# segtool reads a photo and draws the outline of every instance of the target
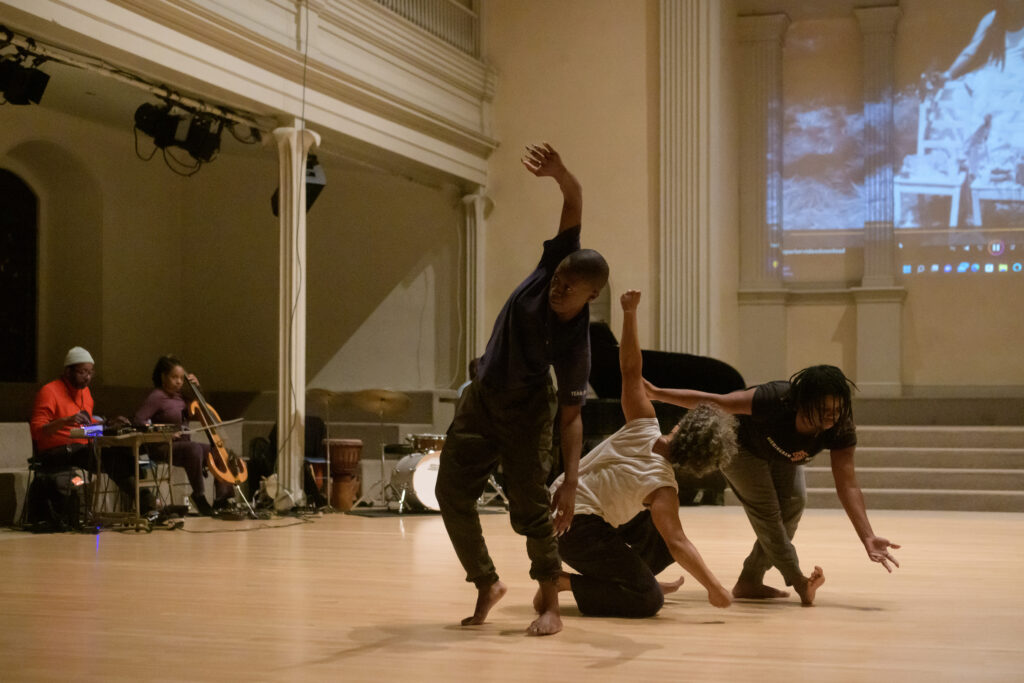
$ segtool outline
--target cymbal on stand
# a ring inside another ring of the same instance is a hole
[[[340,393],[317,387],[311,387],[306,390],[307,398],[313,400],[326,404],[340,397]]]
[[[388,416],[400,414],[408,408],[410,401],[409,396],[405,393],[382,389],[368,389],[354,393],[351,398],[354,405],[363,410],[379,416]]]

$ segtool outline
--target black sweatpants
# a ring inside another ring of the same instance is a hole
[[[570,530],[559,538],[559,551],[563,560],[578,573],[570,575],[573,596],[581,612],[588,616],[647,617],[655,615],[663,605],[664,596],[655,576],[675,561],[667,546],[654,525],[649,511],[645,510],[621,527],[613,527],[600,516],[588,514],[575,515]]]

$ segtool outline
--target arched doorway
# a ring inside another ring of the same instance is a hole
[[[0,300],[0,382],[35,382],[37,362],[37,302],[38,202],[35,194],[28,185],[13,173],[0,168],[0,236],[0,290],[4,293]]]

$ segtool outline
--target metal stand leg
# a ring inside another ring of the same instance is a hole
[[[331,457],[328,451],[326,459],[326,472],[322,494],[326,502],[323,508],[323,512],[333,512],[334,508],[331,504],[332,485],[331,474]]]
[[[393,489],[386,480],[386,467],[385,448],[383,436],[383,410],[378,414],[379,420],[379,430],[381,438],[380,447],[380,479],[363,494],[352,506],[357,507],[365,502],[372,504],[372,498],[371,493],[375,490],[379,488],[381,501],[382,506],[388,507],[388,497],[387,492],[389,488],[395,493]]]
[[[258,515],[241,489],[240,483],[236,481],[233,485],[235,496],[243,502],[248,510],[249,514],[252,519],[258,519]]]
[[[331,472],[331,455],[329,448],[325,447],[324,450],[326,457],[326,472],[322,494],[326,502],[324,507],[322,508],[323,512],[333,512],[334,510],[331,504],[332,485]],[[331,443],[330,438],[330,424],[329,401],[325,406],[325,432],[327,445]]]
[[[500,498],[506,507],[508,507],[509,502],[501,487],[496,480],[493,474],[489,476],[488,483],[494,493],[485,492],[478,501],[478,505],[487,505],[493,502],[495,498]]]

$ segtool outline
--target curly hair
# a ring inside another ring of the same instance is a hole
[[[184,365],[179,359],[172,355],[166,355],[159,358],[153,370],[151,378],[154,388],[162,388],[163,376],[168,373],[176,367]]]
[[[685,414],[678,424],[676,433],[669,443],[669,459],[676,468],[695,477],[702,477],[727,464],[737,451],[736,427],[737,421],[732,415],[709,403],[701,403]]]

